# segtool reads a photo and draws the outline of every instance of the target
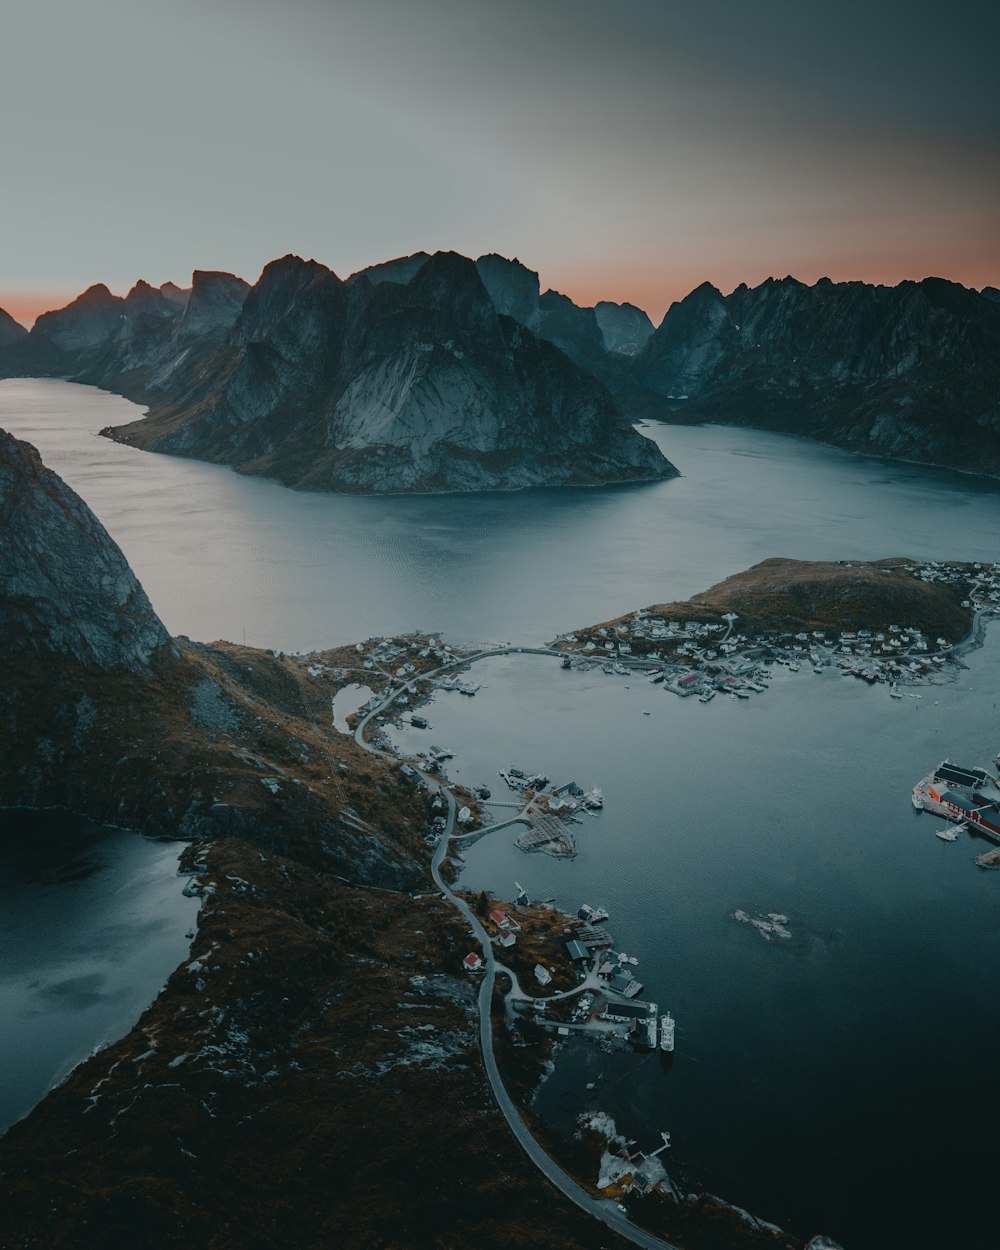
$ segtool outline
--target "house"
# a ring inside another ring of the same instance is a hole
[[[463,963],[467,970],[472,971],[478,971],[482,966],[482,961],[479,955],[475,953],[469,953],[463,958]]]
[[[502,947],[507,948],[512,947],[516,942],[516,935],[512,932],[504,932],[499,937],[499,943]]]
[[[511,922],[508,916],[502,910],[496,909],[489,912],[489,919],[501,929],[509,929],[511,926]]]
[[[534,969],[534,974],[540,985],[544,986],[551,983],[552,977],[549,971],[543,965],[537,964]]]
[[[589,953],[586,947],[576,940],[571,940],[566,942],[566,951],[572,961],[585,961],[589,960]]]
[[[657,1011],[657,1004],[633,1001],[624,1003],[608,1002],[601,1011],[601,1017],[607,1020],[624,1023],[632,1023],[636,1021],[644,1021],[650,1018],[655,1018]]]

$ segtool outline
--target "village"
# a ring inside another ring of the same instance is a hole
[[[765,691],[777,665],[795,673],[807,665],[817,676],[833,670],[871,684],[887,683],[891,697],[904,697],[903,687],[940,682],[950,659],[956,659],[975,638],[982,617],[1000,614],[1000,564],[959,565],[928,562],[906,566],[915,578],[927,584],[959,589],[966,595],[959,603],[971,622],[970,637],[956,641],[937,635],[931,636],[917,625],[892,623],[878,628],[860,626],[806,630],[756,629],[749,625],[738,627],[739,615],[732,611],[716,614],[718,620],[675,619],[641,608],[627,618],[591,629],[561,635],[554,644],[564,652],[563,667],[586,671],[599,666],[607,674],[627,675],[641,660],[651,684],[682,697],[696,696],[703,704],[722,694],[736,701]]]

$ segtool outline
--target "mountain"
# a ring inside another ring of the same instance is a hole
[[[556,347],[615,392],[627,377],[622,363],[614,353],[618,350],[607,343],[595,309],[578,306],[566,296],[551,289],[541,294],[538,274],[516,260],[509,260],[495,253],[478,257],[476,267],[497,310],[513,318]]]
[[[406,823],[422,819],[422,806],[394,770],[375,761],[345,737],[338,754],[350,776],[331,777],[328,730],[331,689],[309,678],[301,664],[263,652],[171,639],[121,552],[86,504],[42,463],[35,449],[0,430],[0,662],[5,676],[0,691],[0,806],[59,806],[160,836],[240,836],[261,845],[287,850],[294,839],[299,857],[369,884],[409,889],[420,877]],[[376,819],[376,782],[387,803]],[[280,778],[275,792],[262,787],[261,777]]]
[[[518,261],[492,253],[480,256],[475,262],[477,271],[498,313],[512,318],[541,338],[551,343],[616,393],[628,380],[627,365],[620,357],[636,354],[654,330],[647,315],[633,305],[603,302],[592,308],[578,306],[566,296],[554,290],[541,291],[539,275]],[[420,252],[360,271],[369,281],[404,283],[410,281],[430,257],[426,252]]]
[[[8,347],[18,342],[26,336],[28,331],[4,310],[0,308],[0,349]]]
[[[209,342],[186,335],[183,320],[142,368],[121,355],[121,344],[76,376],[148,401],[151,416],[107,433],[120,440],[143,448],[214,460],[304,488],[373,492],[475,490],[558,484],[652,480],[676,473],[653,443],[633,430],[605,388],[554,346],[496,309],[474,263],[451,252],[422,259],[405,258],[344,281],[320,263],[289,256],[267,266],[229,329]],[[199,289],[197,275],[186,317]]]
[[[43,464],[35,448],[0,430],[0,530],[5,538],[0,548],[0,638],[7,653],[48,659],[67,658],[101,669],[121,668],[146,673],[155,657],[169,649],[169,637],[121,552],[83,501]]]
[[[706,282],[671,308],[632,365],[632,403],[646,394],[671,402],[674,421],[713,421],[786,431],[872,454],[952,466],[967,471],[1000,475],[1000,305],[976,291],[936,278],[889,287],[821,280],[810,287],[788,277],[750,289],[742,285],[727,297]]]
[[[0,356],[0,376],[65,376],[120,391],[130,397],[140,389],[132,371],[143,370],[142,381],[146,386],[159,368],[166,376],[179,370],[186,377],[183,359],[195,348],[200,359],[216,346],[236,320],[249,287],[246,282],[230,274],[196,270],[190,290],[185,291],[168,282],[158,289],[140,279],[124,298],[113,295],[104,284],[95,284],[64,308],[40,315],[31,331],[15,341]]]
[[[289,255],[267,266],[254,288],[230,274],[198,270],[187,293],[168,283],[158,289],[140,280],[124,298],[96,284],[65,308],[40,316],[33,330],[0,352],[0,374],[63,376],[111,390],[150,407],[148,418],[104,433],[135,446],[225,463],[302,488],[380,493],[473,490],[654,480],[677,473],[654,444],[638,433],[597,378],[610,358],[594,314],[552,291],[539,296],[537,274],[495,256],[476,263],[452,253],[419,253],[364,270],[344,282],[324,265]]]
[[[595,315],[607,350],[633,356],[640,352],[654,331],[653,323],[644,311],[629,303],[615,303],[601,300],[595,306]]]

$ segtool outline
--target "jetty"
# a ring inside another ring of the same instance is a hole
[[[515,845],[524,852],[541,851],[553,855],[564,857],[571,857],[576,855],[576,847],[573,835],[560,820],[546,813],[532,812],[523,817],[523,821],[528,825],[527,829],[515,838]]]

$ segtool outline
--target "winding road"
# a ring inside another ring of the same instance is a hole
[[[478,997],[480,1043],[485,1071],[496,1102],[520,1146],[543,1175],[568,1199],[587,1214],[601,1221],[615,1232],[646,1250],[679,1250],[675,1246],[634,1225],[612,1200],[595,1198],[558,1166],[537,1142],[505,1088],[495,1059],[491,1010],[494,985],[498,968],[489,934],[464,900],[452,891],[440,872],[455,828],[457,805],[452,789],[438,779],[415,769],[428,786],[439,788],[447,802],[446,826],[436,847],[430,865],[432,878],[445,899],[463,916],[481,948],[485,971]],[[435,676],[451,668],[461,667],[488,656],[515,653],[525,653],[561,656],[563,652],[547,648],[503,647],[483,651],[458,659],[430,672],[419,675],[392,691],[362,718],[355,730],[355,740],[364,750],[395,760],[391,753],[382,751],[367,742],[363,734],[371,720],[386,710],[401,693],[413,689],[418,682]]]

